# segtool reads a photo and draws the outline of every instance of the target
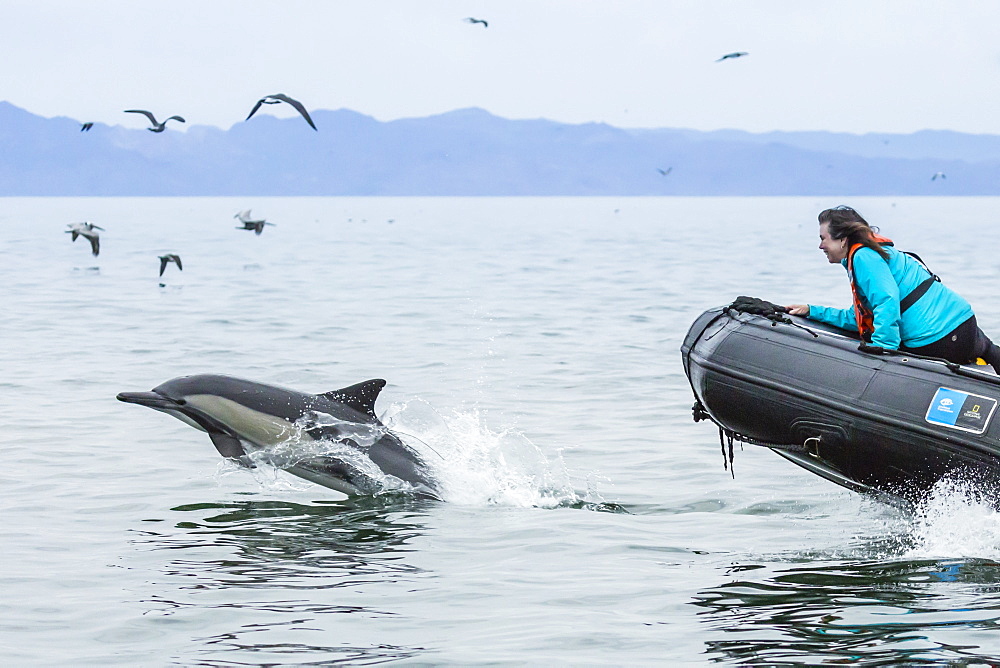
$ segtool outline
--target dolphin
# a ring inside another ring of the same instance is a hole
[[[349,495],[372,494],[390,490],[411,492],[421,497],[441,499],[438,483],[425,461],[379,421],[374,412],[374,404],[385,383],[382,379],[373,379],[337,390],[315,395],[224,375],[203,374],[179,377],[166,381],[149,392],[123,392],[116,395],[118,400],[145,406],[164,412],[207,433],[222,456],[250,468],[263,461],[309,481]]]

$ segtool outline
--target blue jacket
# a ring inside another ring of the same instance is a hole
[[[856,283],[861,297],[873,312],[875,326],[871,345],[892,349],[921,347],[939,340],[975,314],[966,300],[938,281],[904,313],[900,315],[900,300],[931,275],[918,261],[890,246],[885,246],[890,258],[885,261],[876,251],[866,247],[857,250],[853,258]],[[808,317],[849,330],[857,330],[853,305],[845,309],[810,305]],[[841,262],[846,269],[846,259]]]

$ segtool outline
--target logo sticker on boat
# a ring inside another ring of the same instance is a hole
[[[998,403],[996,399],[943,387],[939,387],[931,402],[925,417],[927,422],[978,434],[982,434],[986,429]]]

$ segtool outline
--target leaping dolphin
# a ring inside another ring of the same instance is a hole
[[[193,375],[172,379],[147,392],[123,392],[116,395],[118,400],[145,406],[164,412],[206,432],[221,455],[249,467],[262,460],[304,479],[349,495],[376,494],[386,491],[404,491],[435,499],[441,499],[437,481],[420,455],[408,447],[379,421],[374,412],[374,404],[386,381],[379,379],[370,380],[338,390],[315,395],[223,375]]]

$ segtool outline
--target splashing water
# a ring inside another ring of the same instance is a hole
[[[484,417],[479,411],[457,412],[446,418],[421,399],[392,405],[381,420],[410,447],[420,453],[433,468],[446,501],[468,505],[506,505],[520,507],[555,507],[586,503],[601,503],[594,490],[589,491],[586,499],[581,499],[573,489],[561,457],[552,462],[523,434],[508,428],[495,431],[484,424]]]
[[[912,546],[906,557],[911,559],[922,558],[979,558],[1000,561],[1000,513],[989,500],[989,493],[973,482],[959,479],[944,479],[936,484],[929,495],[917,509],[911,530]]]

